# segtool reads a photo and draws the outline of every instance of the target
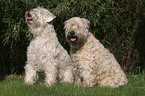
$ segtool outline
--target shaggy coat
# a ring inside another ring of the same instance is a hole
[[[25,72],[26,74],[25,78],[25,82],[29,84],[32,84],[39,78],[37,74],[39,72],[44,72],[45,74],[45,83],[50,85],[56,82],[57,80],[57,78],[59,78],[61,82],[73,82],[72,64],[71,61],[70,57],[67,52],[61,45],[59,42],[54,29],[53,25],[49,23],[48,22],[52,21],[55,17],[55,16],[45,9],[40,7],[33,9],[28,12],[26,12],[26,20],[28,24],[29,28],[29,31],[33,34],[33,38],[30,43],[27,49],[27,60],[25,68]],[[27,19],[32,19],[32,21],[28,21]],[[30,16],[32,17],[28,17],[28,14],[32,15]]]
[[[91,32],[88,32],[89,25],[89,21],[83,18],[75,17],[73,17],[65,22],[65,26],[66,38],[67,42],[70,44],[71,48],[70,53],[71,53],[71,57],[74,63],[75,81],[78,84],[84,84],[82,85],[91,87],[97,84],[100,86],[115,87],[123,86],[124,85],[128,83],[126,76],[118,63],[112,53],[102,45],[99,40],[95,38]]]

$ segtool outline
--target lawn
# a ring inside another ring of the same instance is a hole
[[[28,85],[24,84],[24,76],[10,76],[6,78],[5,79],[0,81],[0,96],[145,96],[145,75],[127,75],[127,76],[129,83],[125,86],[117,88],[109,88],[96,86],[92,87],[89,87],[75,86],[73,82],[73,84],[69,84],[59,83],[55,84],[50,87],[48,87],[42,84],[37,83],[33,85]]]

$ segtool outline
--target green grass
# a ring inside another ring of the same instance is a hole
[[[0,81],[0,96],[145,96],[145,75],[129,75],[127,76],[129,83],[125,86],[117,88],[109,88],[96,86],[94,87],[88,87],[76,86],[73,84],[67,84],[61,83],[55,84],[50,87],[44,86],[46,85],[35,83],[37,84],[32,85],[28,85],[24,84],[24,78],[22,77],[9,77],[5,79]]]

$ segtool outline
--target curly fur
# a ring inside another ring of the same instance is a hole
[[[52,20],[56,17],[47,10],[41,7],[39,7],[34,9],[33,9],[28,12],[26,12],[26,20],[28,24],[29,28],[29,30],[33,35],[33,39],[30,43],[27,49],[27,60],[25,68],[25,72],[26,74],[25,79],[25,83],[29,84],[33,84],[39,78],[37,74],[39,72],[44,72],[45,74],[45,83],[50,85],[55,83],[57,80],[57,78],[59,78],[61,82],[73,82],[72,64],[71,61],[70,57],[67,52],[61,45],[59,42],[54,29],[53,25],[47,22],[53,21]],[[31,16],[32,21],[28,21],[27,19],[31,17],[28,17],[28,14],[32,15]]]
[[[118,63],[112,53],[107,49],[94,37],[92,33],[88,31],[89,25],[89,21],[83,18],[75,17],[73,17],[65,22],[65,27],[66,41],[70,44],[71,48],[70,53],[71,53],[71,57],[74,63],[75,80],[76,84],[84,84],[82,85],[91,87],[97,84],[100,86],[113,87],[117,87],[122,86],[128,83],[126,76]],[[71,33],[72,31],[73,33],[73,34]]]

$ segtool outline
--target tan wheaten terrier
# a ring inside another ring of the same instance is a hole
[[[113,54],[110,53],[108,49],[104,48],[104,46],[94,37],[92,33],[88,31],[89,25],[89,21],[83,18],[75,17],[73,17],[65,22],[65,28],[66,40],[70,45],[71,49],[70,51],[72,60],[74,63],[75,70],[74,68],[75,76],[75,82],[78,84],[82,84],[83,82],[83,86],[87,86],[91,87],[97,84],[100,86],[113,87],[117,87],[122,86],[128,83],[126,76],[118,63],[113,55]]]
[[[25,16],[29,29],[29,31],[33,34],[33,38],[29,45],[27,49],[27,61],[25,67],[25,71],[26,75],[24,79],[26,84],[32,84],[39,78],[37,74],[39,72],[44,72],[45,76],[45,84],[49,85],[54,84],[57,80],[57,78],[59,78],[61,82],[73,82],[73,77],[72,66],[70,57],[67,52],[61,45],[58,40],[56,33],[53,26],[50,22],[55,18],[55,16],[47,10],[41,7],[37,7],[39,8],[35,8],[29,11],[26,11]]]

